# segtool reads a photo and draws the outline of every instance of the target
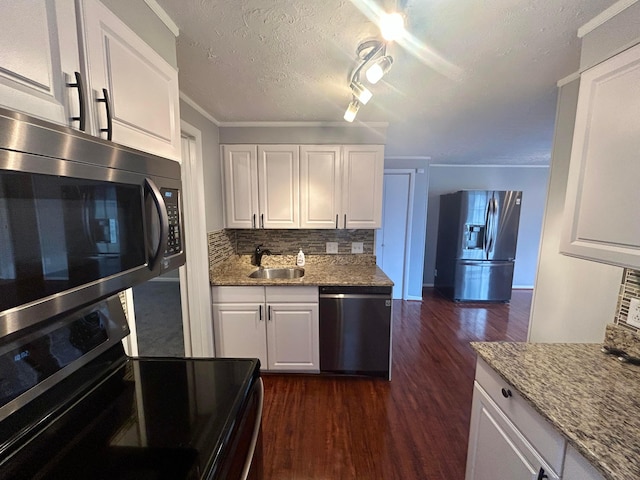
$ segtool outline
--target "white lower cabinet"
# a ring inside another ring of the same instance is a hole
[[[317,287],[281,287],[277,286],[257,287],[216,287],[212,287],[214,328],[216,353],[218,357],[243,357],[260,358],[262,370],[279,371],[319,371],[319,328],[318,291]]]
[[[533,480],[550,479],[559,479],[564,459],[565,443],[563,437],[522,399],[516,391],[497,376],[482,360],[478,360],[474,389],[466,473],[466,480],[522,479]]]
[[[564,480],[604,480],[604,477],[579,453],[573,447],[569,446],[567,449],[565,460],[564,470],[562,478]]]

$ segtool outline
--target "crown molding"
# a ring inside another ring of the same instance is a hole
[[[143,0],[147,5],[167,27],[171,31],[175,37],[179,37],[179,28],[177,25],[166,12],[157,2],[156,0]]]
[[[580,78],[580,72],[575,72],[561,79],[557,81],[557,87],[559,88]]]
[[[201,107],[192,99],[182,92],[180,92],[179,95],[180,100],[184,101],[188,105],[198,112],[201,115],[218,127],[219,127],[223,124],[220,122],[207,112]]]
[[[350,123],[342,121],[340,122],[325,122],[311,121],[307,122],[303,121],[239,121],[235,122],[220,122],[220,127],[327,127],[370,128],[385,128],[389,126],[388,122],[368,122]]]
[[[637,2],[639,0],[620,0],[612,5],[578,29],[577,34],[578,38],[582,38],[612,18]]]

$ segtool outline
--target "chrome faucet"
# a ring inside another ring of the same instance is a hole
[[[259,267],[261,266],[261,262],[263,254],[264,255],[271,255],[271,251],[267,249],[262,249],[262,243],[255,248],[254,255],[254,264]]]

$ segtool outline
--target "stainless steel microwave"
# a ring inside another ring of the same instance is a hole
[[[181,187],[180,166],[177,162],[118,145],[74,130],[0,108],[0,337],[6,336],[45,320],[106,297],[184,264],[185,258],[181,210]]]

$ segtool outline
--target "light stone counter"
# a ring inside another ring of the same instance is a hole
[[[481,358],[518,391],[544,417],[567,438],[570,443],[608,479],[617,480],[640,479],[640,366],[621,363],[612,356],[601,353],[600,344],[552,344],[493,342],[472,342],[472,346]]]
[[[256,279],[248,277],[257,267],[251,264],[251,256],[246,255],[231,257],[219,265],[210,269],[210,283],[214,286],[234,286],[296,285],[315,286],[331,285],[340,286],[344,285],[359,286],[393,286],[393,283],[375,263],[375,256],[369,255],[310,255],[306,257],[304,277],[293,279]],[[291,267],[295,266],[296,257],[292,255],[276,255],[270,256],[264,255],[262,262],[262,267]]]

